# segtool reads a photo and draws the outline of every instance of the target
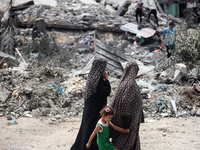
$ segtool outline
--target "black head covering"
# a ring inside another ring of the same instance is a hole
[[[102,77],[103,73],[106,68],[107,64],[107,61],[105,59],[101,58],[97,58],[93,61],[92,66],[92,67],[88,75],[88,77],[86,85],[85,100],[85,101],[96,92],[98,83],[100,78]]]

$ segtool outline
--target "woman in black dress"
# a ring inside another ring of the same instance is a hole
[[[108,79],[108,75],[105,70],[107,65],[107,61],[104,59],[100,58],[96,58],[93,62],[92,67],[87,79],[85,97],[84,109],[80,129],[74,144],[72,146],[70,150],[99,150],[96,141],[96,136],[90,145],[92,146],[88,149],[86,147],[87,142],[96,125],[96,124],[100,118],[100,111],[103,107],[103,106],[107,105],[107,96],[109,96],[111,91],[111,87],[109,82]]]

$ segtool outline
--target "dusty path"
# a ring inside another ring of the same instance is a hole
[[[80,119],[69,119],[64,122],[59,122],[52,124],[51,123],[50,119],[43,119],[43,122],[39,119],[27,118],[20,118],[16,120],[19,123],[16,125],[8,125],[8,122],[14,122],[12,121],[7,121],[5,117],[0,117],[0,150],[69,150],[76,137],[80,124]],[[141,149],[144,150],[200,150],[200,118],[194,117],[188,118],[178,118],[180,119],[172,118],[163,118],[159,120],[149,118],[145,118],[147,122],[142,124],[140,129]]]

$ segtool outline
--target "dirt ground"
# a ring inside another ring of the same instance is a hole
[[[81,122],[80,118],[69,119],[53,123],[50,119],[43,119],[25,118],[21,117],[21,118],[15,120],[19,124],[13,124],[9,125],[8,122],[14,122],[14,120],[9,121],[4,117],[0,117],[0,150],[69,150],[75,139]],[[140,131],[141,149],[144,150],[200,150],[200,117],[189,117],[187,118],[163,118],[159,119],[146,118],[146,122],[141,125]]]

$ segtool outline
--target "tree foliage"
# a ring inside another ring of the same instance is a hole
[[[14,55],[15,39],[15,27],[14,27],[10,11],[12,4],[12,0],[10,0],[9,3],[8,11],[7,9],[4,13],[4,15],[1,21],[0,37],[1,41],[1,45],[0,49],[1,51],[11,55]]]
[[[176,57],[178,62],[184,63],[190,68],[191,68],[198,63],[200,56],[200,29],[198,28],[196,29],[188,29],[186,33],[182,32],[178,38],[177,39],[176,49],[175,54]]]
[[[13,55],[14,55],[15,39],[15,30],[14,26],[8,26],[3,28],[2,28],[0,32],[1,32],[1,51],[8,54]]]
[[[182,63],[184,64],[190,69],[199,64],[200,63],[199,59],[200,61],[200,28],[192,29],[188,29],[188,27],[186,23],[185,26],[182,26],[178,33],[177,37],[176,38],[176,44],[175,48],[172,52],[172,56],[169,58],[164,58],[156,67],[156,69],[161,70],[165,70],[168,68],[173,66],[177,63]]]

